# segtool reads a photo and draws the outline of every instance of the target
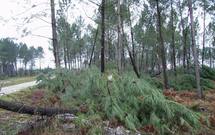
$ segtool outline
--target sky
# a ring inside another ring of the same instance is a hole
[[[30,46],[38,47],[39,46],[43,47],[45,52],[44,57],[41,62],[42,62],[42,68],[50,67],[54,68],[55,67],[54,63],[54,59],[52,51],[50,50],[51,46],[50,42],[51,34],[50,13],[50,9],[49,0],[0,0],[0,38],[7,38],[5,37],[15,38],[17,42],[23,42]],[[82,2],[80,3],[76,2],[80,0],[76,0],[72,7],[68,12],[68,20],[70,23],[74,22],[77,17],[81,15],[84,19],[86,24],[90,24],[95,26],[94,22],[90,19],[95,13],[95,11],[98,7],[94,4],[87,2],[90,0],[81,0]],[[199,19],[200,25],[200,29],[199,33],[202,33],[202,22],[201,11],[198,9],[194,16],[201,16],[197,19]],[[36,67],[39,67],[39,61],[36,61]],[[135,8],[135,12],[136,10],[140,11],[138,8]],[[209,19],[206,19],[207,24]],[[58,7],[57,3],[55,7]],[[137,16],[139,15],[134,15],[133,17]],[[43,38],[47,36],[49,38]],[[201,43],[201,37],[200,39],[200,45]],[[55,0],[56,2],[59,0]]]
[[[50,13],[49,0],[0,0],[0,38],[4,38],[8,37],[16,39],[16,42],[21,42],[25,43],[30,46],[38,47],[39,46],[43,47],[45,53],[44,57],[41,61],[42,65],[42,68],[50,67],[54,68],[54,59],[52,51],[50,50],[51,46],[50,41],[52,31],[51,30],[51,24]],[[90,18],[94,13],[95,8],[96,10],[96,5],[92,4],[93,3],[88,3],[83,0],[82,4],[78,3],[74,3],[77,4],[73,6],[72,12],[69,12],[68,17],[68,22],[74,22],[75,18],[81,15],[85,18],[85,23],[90,24],[94,24]],[[40,66],[39,65],[39,61],[36,61],[36,67]],[[59,0],[54,0],[57,1]]]

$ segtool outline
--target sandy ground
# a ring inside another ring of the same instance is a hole
[[[35,86],[37,84],[36,81],[32,81],[30,82],[22,83],[17,85],[7,86],[9,87],[4,87],[0,89],[0,96],[9,94],[19,91],[23,89],[25,89],[29,87]]]

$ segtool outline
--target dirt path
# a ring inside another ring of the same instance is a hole
[[[29,87],[35,86],[37,84],[36,81],[33,81],[29,82],[23,83],[16,85],[14,85],[6,87],[1,88],[0,92],[0,96],[9,94],[19,91],[23,89],[25,89]]]

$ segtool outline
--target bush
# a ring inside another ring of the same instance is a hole
[[[215,81],[215,69],[209,68],[211,67],[204,66],[201,68],[201,72],[200,73],[202,78],[204,78],[208,79],[213,80]]]
[[[144,77],[146,81],[150,84],[152,85],[150,86],[154,86],[159,89],[163,89],[163,83],[161,82],[162,80],[157,79],[159,78],[151,77]]]
[[[175,89],[176,90],[192,90],[196,88],[196,83],[195,76],[190,74],[181,74],[183,75],[178,75],[176,78],[172,79],[170,79],[169,84],[170,82],[170,87]],[[214,82],[208,79],[201,78],[200,83],[201,81],[201,87],[204,89],[202,90],[215,89],[215,84],[213,83]]]
[[[94,68],[81,72],[80,74],[72,73],[68,71],[57,72],[55,79],[49,80],[53,86],[48,88],[54,91],[58,90],[59,92],[64,87],[66,92],[61,97],[63,102],[71,107],[82,105],[86,105],[88,109],[87,115],[91,115],[100,114],[104,118],[113,119],[117,119],[126,125],[127,128],[135,130],[143,126],[149,125],[153,125],[159,134],[165,134],[176,129],[173,125],[180,127],[181,126],[191,127],[189,128],[194,129],[198,129],[199,123],[199,116],[195,113],[182,105],[167,99],[164,97],[160,90],[149,84],[146,80],[142,79],[137,79],[134,74],[129,73],[119,76],[116,72],[111,72],[101,75],[98,69]],[[64,86],[60,82],[64,82],[67,81],[68,85]]]

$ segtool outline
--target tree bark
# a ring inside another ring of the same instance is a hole
[[[122,56],[121,57],[122,51],[122,39],[121,35],[122,37],[121,30],[121,12],[120,7],[121,5],[120,0],[118,0],[117,8],[117,12],[118,16],[117,14],[118,19],[118,23],[117,27],[118,31],[118,41],[116,54],[117,58],[117,62],[118,72],[120,73],[122,70],[122,60],[121,62]]]
[[[126,38],[123,25],[123,21],[121,24],[123,39],[122,37],[123,41],[123,42],[127,49],[129,54],[129,58],[130,58],[133,69],[137,77],[140,78],[140,75],[136,64],[132,56],[132,52],[131,52],[127,43],[126,42]]]
[[[191,29],[192,46],[194,60],[195,66],[195,74],[196,78],[197,92],[199,98],[203,98],[203,93],[201,89],[200,82],[200,77],[199,68],[199,64],[197,55],[197,51],[195,37],[195,32],[193,18],[193,13],[192,0],[188,0],[188,5],[190,13]]]
[[[210,63],[209,61],[210,65],[210,68],[212,68],[212,52],[211,54],[212,50],[212,46],[210,46],[209,51]]]
[[[94,40],[93,46],[90,57],[89,66],[90,67],[92,62],[93,56],[95,49],[97,39],[99,27],[97,27],[96,34]]]
[[[203,9],[204,7],[203,11],[204,9],[203,13],[204,11],[203,16],[203,44],[202,57],[202,67],[204,65],[205,53],[205,21],[206,17],[206,13],[205,9],[206,11],[205,7],[206,9],[205,5],[206,7],[205,2],[207,1],[204,0],[204,5]]]
[[[51,16],[52,32],[52,39],[53,49],[55,61],[56,68],[60,68],[60,60],[59,51],[59,47],[57,37],[56,23],[55,12],[55,5],[54,0],[50,0],[51,12]]]
[[[165,50],[163,38],[162,33],[161,19],[161,15],[159,7],[159,0],[156,0],[157,12],[157,17],[159,32],[160,49],[161,54],[160,52],[162,63],[163,74],[164,84],[164,88],[167,89],[168,89],[168,79],[166,71],[167,66],[166,65],[166,61]]]
[[[65,69],[67,69],[67,62],[68,64],[67,59],[66,50],[66,46],[64,42],[63,50],[64,48],[64,52],[63,56],[64,54],[64,59]]]
[[[36,115],[49,116],[49,117],[52,116],[59,114],[63,114],[68,113],[75,114],[79,111],[77,110],[70,110],[55,108],[47,108],[35,107],[29,106],[22,104],[13,102],[3,101],[5,100],[0,100],[0,108],[10,111],[19,113],[24,114]]]
[[[190,45],[187,44],[187,38],[189,41],[188,32],[188,28],[186,28],[184,32],[184,38],[185,44],[186,48],[185,46],[186,52],[185,50],[186,54],[185,53],[186,57],[186,64],[187,62],[186,67],[188,71],[190,70],[190,66],[191,54],[189,53],[191,53],[190,49]]]
[[[142,46],[141,56],[140,61],[139,70],[141,73],[144,65],[144,61],[143,63],[144,59],[144,53],[145,49],[143,43]]]
[[[186,39],[184,22],[182,14],[182,8],[181,1],[179,0],[179,5],[180,15],[181,23],[182,31],[182,35],[183,49],[183,68],[186,69],[186,62],[187,50]]]
[[[130,6],[128,4],[128,9],[129,15],[128,19],[129,19],[130,30],[132,45],[132,57],[134,62],[136,62],[135,48],[134,39],[134,35],[132,25],[131,14],[130,10]]]
[[[101,73],[104,73],[105,71],[105,0],[102,0],[101,11],[101,16],[102,20],[101,25]]]
[[[171,23],[172,27],[171,25],[172,29],[172,32],[171,30],[172,34],[172,63],[175,76],[176,74],[176,60],[175,56],[176,58],[175,44],[175,34],[174,21],[174,17],[173,4],[173,0],[171,0]]]

